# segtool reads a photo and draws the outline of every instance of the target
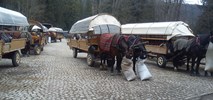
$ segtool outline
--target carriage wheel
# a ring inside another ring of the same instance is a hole
[[[76,58],[77,58],[78,52],[79,51],[75,48],[73,48],[73,57]]]
[[[34,52],[37,56],[38,55],[41,53],[41,48],[39,46],[35,46],[34,48]]]
[[[93,66],[95,63],[95,58],[93,54],[89,53],[88,52],[87,59],[87,63],[89,66]]]
[[[161,55],[162,56],[158,56],[157,59],[157,65],[160,67],[165,67],[167,62],[167,61],[166,57]]]
[[[20,53],[17,51],[13,53],[12,58],[12,63],[14,67],[19,66],[19,65],[21,61]]]

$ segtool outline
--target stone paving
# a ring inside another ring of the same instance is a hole
[[[72,58],[72,50],[70,50],[66,43],[66,39],[61,42],[53,43],[46,45],[43,52],[39,55],[32,55],[29,57],[22,57],[21,65],[17,67],[12,67],[11,60],[4,60],[0,61],[0,99],[7,100],[73,100],[181,100],[185,99],[194,100],[194,99],[199,100],[206,100],[210,98],[200,97],[203,95],[207,95],[213,93],[213,77],[195,76],[190,76],[188,72],[182,71],[173,71],[172,67],[166,68],[161,68],[157,67],[156,63],[150,60],[146,60],[146,64],[153,77],[151,80],[145,81],[141,81],[138,79],[130,82],[126,81],[122,75],[111,76],[108,71],[102,71],[97,67],[91,67],[87,66],[86,61],[86,53],[79,54],[77,58]]]

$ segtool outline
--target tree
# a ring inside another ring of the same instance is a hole
[[[208,32],[213,31],[213,1],[211,0],[203,0],[203,5],[204,9],[203,7],[204,11],[202,15],[201,15],[196,26],[196,32],[199,33],[210,33]]]

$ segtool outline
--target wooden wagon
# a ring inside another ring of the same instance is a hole
[[[114,17],[108,14],[98,14],[78,21],[72,26],[70,31],[69,32],[69,36],[68,43],[67,43],[69,46],[73,51],[73,57],[76,58],[78,54],[78,53],[83,52],[87,53],[87,63],[90,67],[91,66],[95,63],[95,60],[100,57],[99,47],[100,35],[103,33],[120,33],[120,27],[121,25],[119,21]]]
[[[64,32],[62,28],[54,27],[52,27],[48,29],[49,33],[50,38],[51,36],[51,41],[56,42],[57,42],[58,39],[60,42],[61,42],[64,37],[63,32]]]
[[[19,66],[21,59],[20,53],[19,51],[25,47],[26,42],[26,38],[20,38],[21,31],[19,29],[21,28],[29,25],[26,17],[20,13],[18,12],[7,9],[0,7],[0,34],[1,38],[0,43],[0,59],[4,58],[11,59],[12,61],[13,66]]]
[[[122,34],[128,35],[132,34],[140,36],[143,41],[148,41],[148,44],[145,46],[148,52],[150,57],[157,57],[157,65],[160,67],[164,67],[169,60],[170,62],[175,55],[173,55],[168,47],[168,45],[174,41],[176,39],[182,37],[188,38],[194,37],[192,31],[187,24],[181,21],[177,21],[175,22],[164,22],[146,23],[142,23],[128,24],[122,25]]]

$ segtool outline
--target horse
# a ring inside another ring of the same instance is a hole
[[[203,59],[205,57],[207,50],[207,48],[209,44],[209,42],[213,42],[213,36],[212,32],[209,34],[201,34],[193,38],[188,40],[183,40],[185,41],[178,39],[174,42],[174,48],[177,48],[180,43],[184,44],[185,42],[185,46],[182,47],[180,55],[185,56],[186,56],[187,60],[187,70],[189,70],[189,61],[192,60],[191,67],[191,75],[200,75],[199,71],[199,67],[201,59]],[[181,60],[182,57],[177,57],[176,60],[173,60],[173,64],[174,63],[178,61]],[[196,67],[194,70],[194,66],[196,62]],[[207,74],[207,72],[205,72],[205,77]],[[176,50],[176,53],[180,51]]]
[[[147,57],[147,52],[144,44],[145,44],[141,39],[140,37],[133,35],[131,35],[127,37],[127,42],[130,48],[129,50],[134,50],[129,52],[133,54],[131,55],[133,59],[132,58],[133,64],[133,71],[136,72],[135,69],[135,65],[138,58],[142,59],[146,59]]]
[[[29,56],[30,52],[30,48],[32,43],[32,35],[28,32],[22,32],[20,36],[22,38],[26,38],[26,43],[25,48],[21,50],[21,52],[24,56],[25,55]]]
[[[113,76],[114,68],[115,60],[115,56],[117,61],[116,65],[116,69],[118,74],[122,73],[121,72],[121,63],[122,59],[124,56],[128,56],[130,54],[129,51],[129,47],[127,41],[126,41],[124,36],[120,34],[115,34],[105,33],[101,35],[100,40],[99,46],[100,50],[101,61],[100,66],[104,66],[105,60],[107,60],[107,66],[110,67],[110,71]]]

